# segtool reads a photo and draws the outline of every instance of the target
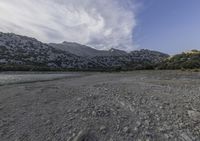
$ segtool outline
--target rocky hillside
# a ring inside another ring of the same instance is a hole
[[[41,68],[64,69],[62,68],[69,69],[82,69],[80,70],[87,69],[95,68],[98,66],[90,60],[87,59],[82,57],[77,56],[68,52],[64,51],[54,48],[35,39],[23,36],[21,36],[14,34],[10,34],[0,33],[0,62],[1,66],[11,66],[20,67],[21,69],[29,67],[33,69],[37,68]]]
[[[61,50],[69,52],[78,56],[87,57],[106,56],[119,56],[128,55],[128,53],[124,51],[120,50],[119,50],[112,48],[109,50],[97,50],[91,47],[79,44],[78,43],[68,42],[64,41],[66,42],[60,43],[62,44],[57,44],[53,43],[49,44],[51,46],[55,48],[61,49]]]
[[[91,48],[91,47],[75,43],[68,42],[64,42],[60,44],[51,43],[49,45],[55,48],[58,48],[64,51],[66,51],[76,55],[79,56],[85,57],[92,60],[96,63],[98,63],[106,69],[113,70],[126,70],[145,69],[153,69],[155,65],[156,64],[160,62],[165,58],[169,57],[169,55],[155,51],[145,50],[144,49],[137,51],[133,51],[129,53],[128,53],[124,51],[112,48],[109,50],[98,50]]]
[[[128,55],[114,56],[97,56],[92,58],[93,61],[103,64],[107,68],[113,69],[112,68],[119,70],[130,70],[147,69],[154,69],[154,66],[158,63],[160,62],[164,59],[170,56],[167,55],[159,52],[147,50],[142,49],[144,50],[134,51],[133,51],[127,54]]]
[[[153,69],[156,64],[160,62],[164,59],[168,57],[168,55],[159,52],[146,50],[135,51],[128,53],[127,52],[115,49],[111,49],[107,51],[101,51],[93,49],[93,48],[75,43],[64,42],[61,44],[46,44],[39,41],[33,38],[18,35],[10,33],[0,33],[0,70],[62,70],[98,70],[102,71],[119,70],[124,70],[147,69]]]
[[[196,50],[193,50],[188,52],[184,52],[181,54],[175,55],[165,60],[159,64],[158,68],[163,69],[199,69],[200,67],[200,51]]]

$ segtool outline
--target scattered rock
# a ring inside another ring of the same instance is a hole
[[[67,113],[71,113],[72,111],[73,110],[69,109],[68,108]]]
[[[74,112],[74,113],[78,113],[79,111],[79,109],[75,109]]]
[[[136,124],[137,127],[140,127],[141,126],[141,122],[139,121],[137,121]]]
[[[113,139],[111,138],[107,141],[113,141]]]
[[[0,106],[0,111],[4,109],[4,106]]]
[[[55,131],[56,134],[60,133],[62,129],[63,128],[58,127]]]
[[[97,112],[97,116],[100,117],[108,117],[110,115],[110,111],[108,110],[98,110]]]
[[[130,137],[134,137],[134,134],[132,133],[129,134]]]
[[[130,128],[128,127],[124,127],[123,130],[124,133],[130,133]]]
[[[74,141],[98,141],[96,137],[88,131],[80,131],[77,136],[72,140]]]
[[[138,131],[138,127],[136,127],[135,126],[134,131]]]
[[[194,121],[196,122],[200,122],[200,112],[191,110],[189,110],[188,113],[189,117]]]
[[[186,133],[182,133],[181,136],[181,138],[185,141],[193,141]]]
[[[78,102],[82,100],[82,98],[78,97],[77,100]]]
[[[97,115],[95,111],[92,111],[92,116],[96,117],[95,116]]]
[[[49,125],[52,124],[51,120],[46,120],[45,125]]]
[[[100,128],[100,132],[104,134],[106,134],[106,130],[107,130],[106,126],[101,126]]]
[[[87,121],[89,119],[85,117],[83,117],[79,118],[83,121]]]
[[[134,141],[169,140],[194,141],[199,139],[200,131],[199,120],[200,122],[199,102],[195,95],[200,95],[195,91],[190,95],[186,95],[188,92],[183,92],[187,97],[182,97],[182,87],[175,89],[173,95],[167,91],[162,97],[161,95],[165,86],[156,93],[148,87],[146,82],[141,84],[136,82],[129,84],[129,83],[117,86],[115,82],[107,85],[109,93],[106,95],[103,89],[96,88],[103,86],[92,87],[93,84],[82,86],[82,82],[80,82],[80,86],[73,87],[75,95],[71,95],[71,91],[59,95],[55,95],[54,91],[51,93],[38,94],[37,91],[33,97],[32,92],[27,102],[31,104],[24,108],[21,103],[23,103],[26,98],[21,97],[15,101],[11,98],[6,100],[5,103],[0,104],[0,112],[3,116],[0,120],[0,140],[14,140],[24,132],[26,132],[29,136],[39,140],[43,139],[51,141],[52,140],[79,141],[127,141],[136,140]],[[54,98],[56,102],[52,102],[48,105],[44,105],[43,98],[46,99],[48,97],[49,99]],[[129,89],[134,92],[128,96],[123,97]],[[140,99],[146,99],[141,106],[140,104]],[[69,85],[63,84],[63,88],[68,89]],[[39,132],[35,132],[38,128],[45,129]],[[95,129],[90,131],[86,130],[89,128]],[[87,97],[91,93],[92,98]],[[186,104],[191,106],[185,107],[185,100]],[[133,107],[134,111],[130,111],[131,107]],[[148,97],[152,95],[156,95],[151,98]],[[5,107],[1,111],[3,104]],[[190,87],[188,86],[188,91],[190,91]],[[173,108],[176,103],[177,107]],[[151,99],[156,99],[158,97],[157,101]],[[22,139],[20,140],[30,140],[28,139]],[[67,98],[63,100],[64,96]],[[168,81],[163,83],[169,83]]]
[[[150,121],[149,120],[145,120],[144,123],[147,128],[150,124]]]
[[[67,120],[71,121],[75,119],[75,117],[71,117]]]
[[[170,135],[166,134],[164,134],[164,137],[167,139],[171,138],[170,137]]]

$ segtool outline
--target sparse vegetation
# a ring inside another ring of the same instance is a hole
[[[195,70],[200,69],[200,51],[196,50],[192,50],[189,52],[184,52],[181,54],[179,54],[164,60],[164,61],[156,66],[160,69],[179,69],[184,70],[189,69],[193,69]]]

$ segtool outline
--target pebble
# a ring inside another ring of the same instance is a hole
[[[0,106],[0,111],[4,109],[4,106]]]
[[[97,115],[95,111],[92,111],[92,116],[96,116]]]
[[[104,134],[106,134],[106,130],[107,130],[106,126],[101,126],[100,128],[100,132]]]
[[[113,139],[111,138],[107,141],[113,141]]]
[[[77,101],[81,101],[83,99],[79,97],[78,96]]]
[[[138,127],[136,127],[135,126],[134,131],[138,131]]]
[[[165,138],[168,139],[170,138],[170,135],[166,134],[164,134]]]
[[[71,121],[75,119],[74,117],[71,117],[67,120]]]
[[[186,133],[182,133],[181,136],[184,140],[185,141],[193,141]]]
[[[62,128],[58,128],[55,130],[55,134],[56,132],[57,134],[61,132]]]
[[[189,110],[188,113],[189,117],[194,121],[196,122],[200,122],[200,112],[191,110]]]
[[[78,113],[79,111],[79,109],[75,109],[74,112],[74,113]]]
[[[77,136],[74,136],[76,137],[72,140],[75,141],[97,141],[96,137],[88,132],[89,131],[80,131]]]
[[[52,123],[51,120],[46,120],[45,125],[50,125]]]
[[[83,121],[87,121],[87,118],[86,117],[82,117],[81,120]]]
[[[146,126],[149,126],[150,125],[150,121],[149,120],[145,120],[144,122]]]
[[[140,127],[141,126],[141,122],[139,121],[136,122],[137,127]]]
[[[130,128],[128,127],[124,127],[123,130],[124,133],[129,133],[130,132]]]
[[[134,137],[134,134],[132,133],[129,134],[130,137]]]
[[[68,112],[66,113],[71,113],[73,111],[70,109],[66,111]]]

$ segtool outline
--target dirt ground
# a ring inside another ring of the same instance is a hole
[[[0,141],[200,141],[200,73],[196,72],[166,71],[136,71],[132,72],[110,73],[91,73],[77,77],[42,82],[38,82],[0,86]]]

